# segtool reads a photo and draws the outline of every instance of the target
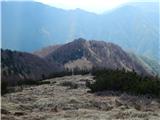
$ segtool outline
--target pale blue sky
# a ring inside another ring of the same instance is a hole
[[[82,9],[90,12],[101,13],[105,12],[105,11],[113,9],[127,3],[132,2],[159,2],[159,0],[3,0],[6,1],[35,1],[39,2],[52,6],[65,9],[73,9],[80,8]]]
[[[49,5],[58,7],[59,8],[68,9],[72,9],[79,8],[83,9],[87,11],[98,13],[101,13],[105,11],[110,10],[119,6],[126,3],[133,2],[157,2],[160,0],[34,0],[36,1],[44,3]]]

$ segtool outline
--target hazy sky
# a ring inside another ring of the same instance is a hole
[[[88,11],[97,13],[101,13],[108,10],[112,9],[126,3],[131,2],[137,2],[135,1],[142,2],[157,2],[160,0],[34,0],[36,1],[44,3],[49,5],[59,7],[57,8],[70,9],[80,8]]]
[[[83,9],[87,11],[98,13],[101,13],[108,10],[112,9],[129,2],[157,2],[160,0],[2,0],[5,1],[36,1],[52,6],[65,9],[72,9],[79,8]]]

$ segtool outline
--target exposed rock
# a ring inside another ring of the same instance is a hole
[[[17,111],[13,114],[16,116],[22,116],[26,114],[27,113],[25,113],[21,111]]]
[[[10,114],[10,112],[9,111],[5,109],[1,109],[1,114]]]
[[[115,99],[115,103],[117,107],[122,106],[123,105],[122,101],[121,101],[117,99]]]
[[[74,72],[74,70],[91,70],[92,68],[103,69],[101,68],[114,69],[123,69],[123,68],[128,71],[130,71],[134,70],[138,73],[140,74],[142,73],[147,75],[152,73],[151,71],[147,71],[144,66],[134,59],[126,52],[119,46],[115,44],[102,41],[98,41],[92,40],[88,41],[82,38],[78,38],[80,39],[75,39],[75,40],[66,44],[62,45],[46,56],[45,59],[51,62],[53,61],[54,62],[56,61],[58,63],[63,64],[64,68]]]

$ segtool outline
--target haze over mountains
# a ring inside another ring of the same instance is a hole
[[[14,2],[11,0],[6,0],[2,2],[2,30],[1,67],[1,118],[5,120],[12,120],[17,119],[21,120],[68,119],[73,120],[77,119],[90,120],[95,119],[100,120],[104,119],[108,120],[117,119],[138,119],[136,120],[149,119],[158,120],[160,117],[160,52],[159,48],[160,44],[159,39],[159,5],[156,3],[131,3],[102,14],[97,14],[85,11],[81,9],[69,10],[65,10],[53,7],[40,3],[29,0],[26,2],[20,2],[21,0]],[[119,1],[112,0],[109,4],[114,4]],[[41,2],[46,2],[46,0],[41,0]],[[100,0],[107,2],[109,0]],[[97,0],[97,3],[101,2]]]
[[[107,12],[103,14],[96,14],[87,12],[80,9],[72,10],[65,10],[59,9],[35,2],[2,2],[2,48],[6,48],[23,51],[32,52],[39,49],[52,44],[63,44],[76,38],[80,37],[88,39],[104,40],[109,41],[115,43],[119,45],[128,51],[132,51],[139,54],[147,56],[158,61],[160,56],[159,51],[159,23],[158,14],[159,4],[155,3],[138,3],[128,4],[119,8],[112,10],[114,11]]]
[[[58,48],[51,53],[45,57],[48,61],[55,61],[59,63],[64,65],[65,68],[72,69],[76,69],[74,68],[81,69],[92,69],[93,67],[98,68],[117,69],[123,69],[123,68],[127,70],[132,71],[133,69],[139,73],[147,73],[143,67],[135,62],[132,61],[132,60],[125,51],[123,51],[120,47],[116,45],[111,43],[107,43],[102,41],[87,41],[84,39],[80,38],[80,39],[75,40]]]
[[[90,71],[93,69],[105,69],[103,68],[116,70],[117,69],[124,69],[128,71],[135,71],[139,74],[146,75],[152,75],[154,76],[159,74],[160,76],[160,65],[153,61],[145,58],[141,58],[133,54],[133,55],[130,54],[126,52],[120,47],[119,46],[112,43],[107,43],[103,41],[96,41],[94,40],[88,41],[84,39],[80,38],[73,41],[63,45],[55,46],[51,46],[40,51],[34,52],[33,54],[22,52],[13,51],[7,50],[2,50],[2,56],[1,54],[2,60],[2,80],[6,80],[12,82],[10,83],[14,83],[14,81],[21,80],[40,80],[45,78],[55,73],[65,71],[82,71],[80,70]]]

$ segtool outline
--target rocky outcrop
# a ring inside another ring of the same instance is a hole
[[[96,41],[94,40],[88,41],[84,39],[80,38],[75,40],[74,41],[63,45],[55,50],[44,58],[49,61],[52,62],[56,61],[58,63],[63,64],[65,68],[70,69],[75,69],[86,70],[94,68],[98,68],[103,69],[101,68],[114,69],[123,69],[123,68],[129,71],[135,70],[137,73],[142,74],[150,74],[144,67],[135,60],[131,59],[133,58],[120,47],[119,46],[112,43],[107,43],[103,41]]]

